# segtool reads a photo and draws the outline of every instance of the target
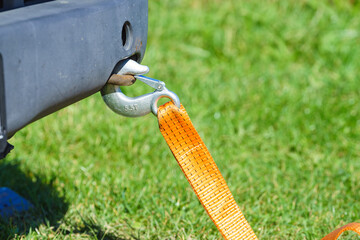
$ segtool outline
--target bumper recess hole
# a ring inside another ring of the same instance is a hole
[[[122,31],[122,44],[125,50],[129,50],[131,46],[132,42],[132,37],[133,39],[132,32],[132,28],[129,21],[127,21],[123,24]]]

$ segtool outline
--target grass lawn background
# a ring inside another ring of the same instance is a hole
[[[338,226],[360,220],[360,101],[360,6],[346,1],[267,1],[149,0],[149,28],[147,49],[143,63],[150,67],[149,76],[165,81],[169,89],[177,93],[227,181],[237,202],[260,239],[319,239]],[[5,160],[0,162],[0,186],[8,186],[31,201],[37,209],[26,218],[7,223],[0,222],[0,238],[38,239],[222,239],[198,201],[159,132],[156,118],[152,115],[135,119],[121,117],[111,112],[102,101],[99,93],[30,125],[15,135],[10,141],[16,148]],[[149,91],[141,82],[124,90],[130,95],[136,95]],[[353,234],[347,234],[342,239],[360,239]]]

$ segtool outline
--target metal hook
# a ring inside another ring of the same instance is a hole
[[[115,112],[121,115],[129,117],[136,117],[143,116],[151,112],[156,116],[158,110],[157,103],[159,99],[163,98],[167,98],[171,99],[176,106],[180,108],[180,101],[177,95],[173,92],[167,89],[164,82],[141,75],[138,75],[134,77],[156,90],[154,92],[143,95],[136,97],[129,97],[124,94],[121,90],[119,86],[111,84],[107,84],[101,91],[103,99],[109,108]]]

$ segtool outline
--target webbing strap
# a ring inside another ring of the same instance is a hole
[[[226,240],[237,240],[258,239],[236,203],[224,179],[209,152],[193,125],[183,106],[179,110],[171,101],[159,107],[158,114],[159,128],[169,147],[201,203],[212,220],[220,232]],[[335,240],[340,236],[343,231],[352,230],[360,234],[360,224],[356,223],[352,223],[336,230],[325,237],[321,240]]]
[[[206,211],[225,239],[257,239],[257,238],[235,201],[224,179],[209,152],[193,125],[183,106],[179,110],[171,101],[159,107],[158,114],[159,128],[177,161],[196,194]]]
[[[349,231],[348,230],[356,232],[358,234],[360,234],[360,223],[357,223],[353,222],[355,223],[350,223],[335,230],[329,234],[325,236],[322,240],[334,240],[338,239],[341,234],[345,231]]]

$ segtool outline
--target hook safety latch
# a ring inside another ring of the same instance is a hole
[[[164,82],[151,78],[141,75],[135,75],[134,77],[139,80],[156,90],[154,92],[143,95],[136,97],[129,97],[124,94],[121,90],[119,86],[111,84],[106,84],[101,92],[103,99],[109,108],[115,112],[121,115],[129,117],[136,117],[143,116],[151,112],[157,117],[157,109],[158,111],[157,103],[160,98],[167,98],[171,99],[176,106],[180,108],[180,101],[177,95],[173,92],[167,89]]]

